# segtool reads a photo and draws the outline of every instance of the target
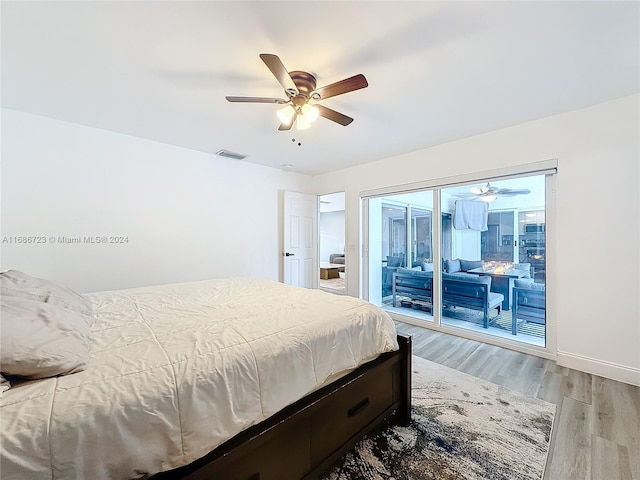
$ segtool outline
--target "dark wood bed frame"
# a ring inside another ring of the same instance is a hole
[[[154,475],[151,480],[316,480],[347,451],[368,432],[388,421],[406,425],[411,420],[411,336],[397,335],[400,348],[397,352],[386,353],[358,368],[344,377],[303,398],[264,421],[235,436],[205,456],[184,467]]]

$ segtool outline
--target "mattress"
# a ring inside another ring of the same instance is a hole
[[[0,460],[3,479],[136,479],[191,463],[241,431],[265,419],[329,381],[385,352],[398,349],[394,323],[386,312],[362,300],[305,289],[256,278],[236,278],[146,287],[89,294],[97,317],[91,328],[91,359],[87,370],[70,375],[23,383],[4,393],[0,405],[2,437]]]

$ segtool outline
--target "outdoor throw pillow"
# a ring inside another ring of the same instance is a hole
[[[421,267],[422,269],[422,271],[433,272],[434,270],[433,263],[423,262]]]
[[[458,259],[454,260],[446,260],[445,263],[445,271],[448,273],[452,273],[459,272],[461,269],[460,261],[461,260]]]
[[[460,266],[460,270],[463,271],[468,271],[477,268],[482,268],[484,263],[482,260],[474,261],[461,259],[459,260]]]

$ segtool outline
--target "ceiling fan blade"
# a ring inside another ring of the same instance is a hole
[[[359,74],[354,76],[329,85],[317,89],[314,93],[319,94],[321,99],[324,99],[353,91],[367,87],[368,83],[363,74]]]
[[[319,115],[324,117],[330,120],[345,126],[349,125],[354,119],[324,106],[315,104],[317,105],[313,105],[319,110]]]
[[[230,102],[260,103],[283,104],[287,103],[287,100],[282,99],[278,98],[256,97],[251,97],[229,96],[225,96],[226,100]]]
[[[499,195],[506,196],[512,196],[524,194],[529,194],[532,192],[528,189],[500,189],[495,192],[495,193]]]
[[[297,87],[278,56],[273,54],[260,54],[260,57],[272,73],[287,92],[293,96],[299,94]]]

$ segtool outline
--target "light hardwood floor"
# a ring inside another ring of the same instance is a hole
[[[557,406],[544,480],[640,480],[640,388],[567,368],[558,366],[553,361],[397,322],[398,332],[413,336],[413,353],[418,356],[526,394],[553,403]]]

